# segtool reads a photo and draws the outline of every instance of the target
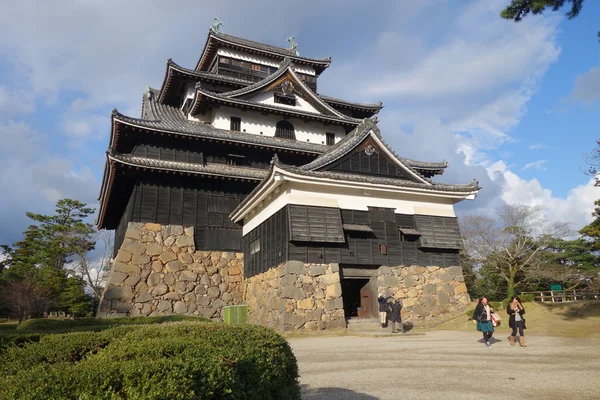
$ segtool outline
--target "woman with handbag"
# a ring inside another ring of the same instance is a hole
[[[486,347],[491,347],[490,340],[494,332],[494,328],[491,321],[493,310],[488,303],[488,299],[483,295],[479,300],[472,317],[473,323],[477,325],[477,330],[483,333],[483,337]]]
[[[519,331],[519,343],[521,347],[526,347],[524,338],[525,320],[522,315],[525,314],[525,310],[518,296],[512,296],[510,303],[507,305],[507,309],[506,311],[509,316],[509,327],[513,329],[510,338],[510,343],[513,347],[515,344],[515,339],[517,332],[517,328]]]

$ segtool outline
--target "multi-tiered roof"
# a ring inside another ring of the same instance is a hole
[[[287,166],[294,173],[320,175],[334,172],[318,172],[322,167],[344,156],[372,133],[383,142],[372,118],[383,108],[383,104],[365,104],[348,101],[320,94],[317,89],[317,78],[331,63],[331,58],[309,58],[299,56],[295,49],[282,48],[239,38],[211,29],[206,44],[195,69],[186,69],[168,59],[164,79],[160,89],[148,88],[143,96],[141,118],[130,117],[113,110],[111,121],[111,132],[100,196],[99,228],[115,229],[123,215],[129,196],[139,174],[149,176],[201,178],[206,182],[214,180],[226,180],[243,183],[252,189],[270,174],[269,163],[254,162],[243,165],[232,163],[214,163],[192,151],[177,150],[157,156],[150,147],[139,150],[140,141],[161,141],[165,143],[176,143],[179,149],[203,144],[268,155],[279,155],[280,160],[286,157],[295,165]],[[332,145],[310,139],[306,141],[263,135],[263,133],[224,129],[209,118],[220,107],[296,119],[308,123],[318,123],[341,129],[348,136]],[[477,185],[446,185],[432,183],[429,178],[442,172],[448,165],[444,162],[421,162],[398,157],[385,145],[404,178],[394,181],[394,185],[437,191],[458,192],[476,192]],[[256,96],[285,85],[291,86],[294,94],[311,106],[304,108],[298,108],[256,100]],[[244,54],[245,59],[235,59],[238,54]],[[390,179],[374,176],[370,179]],[[248,59],[258,60],[254,65]]]

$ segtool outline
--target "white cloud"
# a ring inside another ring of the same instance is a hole
[[[29,93],[16,89],[10,89],[0,84],[0,116],[11,117],[18,115],[31,113],[34,109],[33,97]]]
[[[570,96],[575,100],[580,101],[585,104],[591,104],[600,99],[600,65],[590,69],[590,70],[583,74],[578,75],[575,79],[574,84],[574,88]]]
[[[507,166],[501,161],[489,166],[488,171],[493,180],[503,178],[501,198],[509,205],[524,204],[544,207],[546,219],[552,222],[568,222],[577,230],[591,222],[594,201],[598,199],[600,192],[600,188],[594,186],[594,180],[590,179],[587,183],[571,189],[565,198],[553,196],[552,191],[543,187],[537,179],[526,180],[521,178],[506,167]]]
[[[531,162],[526,164],[522,169],[523,170],[532,169],[536,169],[542,171],[546,170],[545,164],[549,161],[547,160],[536,160],[538,161]]]

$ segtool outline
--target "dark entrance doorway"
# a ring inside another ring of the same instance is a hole
[[[370,280],[365,278],[346,278],[341,281],[343,304],[346,318],[354,318],[358,317],[363,318],[365,313],[364,306],[369,306],[369,301],[363,298],[366,293],[362,290],[365,286],[368,288]]]

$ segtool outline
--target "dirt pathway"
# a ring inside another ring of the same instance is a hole
[[[565,398],[572,399],[600,399],[600,339],[576,339],[541,336],[527,336],[528,348],[511,347],[505,335],[489,349],[479,342],[478,332],[433,331],[423,335],[388,337],[358,337],[354,336],[291,338],[289,341],[299,362],[303,399],[361,400],[382,399],[511,399],[544,400]]]

